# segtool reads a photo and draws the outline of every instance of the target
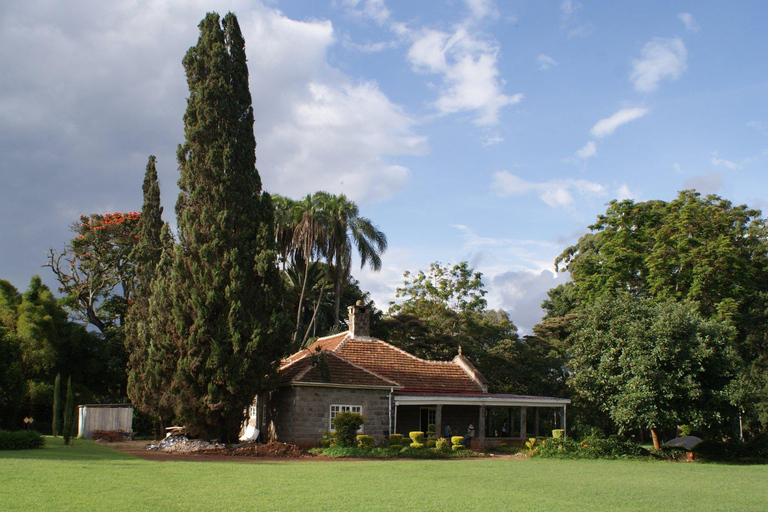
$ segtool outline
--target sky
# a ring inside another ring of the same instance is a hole
[[[547,290],[568,280],[567,273],[555,272],[554,259],[583,234],[612,199],[671,200],[683,188],[713,193],[755,208],[768,208],[768,182],[764,179],[768,157],[768,30],[768,3],[760,1],[548,1],[241,0],[139,0],[115,2],[96,0],[5,0],[0,7],[0,276],[23,291],[35,273],[55,289],[51,269],[43,268],[49,248],[60,251],[72,236],[70,225],[82,214],[140,210],[143,174],[148,155],[156,155],[166,220],[172,222],[177,190],[176,146],[182,142],[187,89],[181,59],[198,37],[197,25],[208,11],[236,13],[245,37],[255,115],[257,166],[266,191],[296,198],[320,190],[346,194],[389,238],[381,272],[356,269],[352,272],[380,309],[386,309],[407,270],[427,269],[431,262],[450,264],[465,260],[482,273],[490,308],[504,308],[523,334],[539,321]]]

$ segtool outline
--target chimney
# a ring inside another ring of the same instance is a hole
[[[370,337],[370,322],[369,307],[364,305],[362,300],[358,300],[356,304],[348,307],[348,320],[349,332],[353,338],[360,337]]]

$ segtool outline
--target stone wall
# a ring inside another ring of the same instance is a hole
[[[267,410],[267,434],[272,440],[294,444],[304,447],[319,446],[324,433],[329,431],[330,405],[361,405],[365,421],[363,425],[363,434],[374,436],[377,445],[389,436],[389,391],[381,389],[372,390],[368,389],[329,388],[317,386],[298,386],[281,388],[272,393]]]

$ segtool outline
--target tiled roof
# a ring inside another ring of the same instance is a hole
[[[325,375],[318,365],[313,363],[313,356],[308,354],[282,369],[280,373],[280,384],[306,383],[355,385],[360,386],[381,386],[388,387],[397,386],[397,384],[372,373],[346,360],[331,352],[325,351],[318,354],[324,358],[327,365],[328,371]]]
[[[281,383],[300,382],[307,378],[320,378],[320,373],[315,367],[305,375],[300,372],[310,364],[303,359],[309,360],[311,353],[323,352],[337,356],[339,361],[349,363],[355,368],[400,388],[400,393],[423,393],[468,394],[482,393],[482,386],[474,381],[460,365],[453,361],[430,361],[421,359],[378,339],[372,338],[351,338],[347,333],[320,339],[308,348],[287,358],[281,365]],[[329,369],[334,383],[357,384],[364,379],[362,374],[354,372],[340,364],[335,362],[335,358],[328,357]],[[332,361],[335,366],[339,376],[335,376]],[[314,380],[310,382],[322,382],[322,380]]]

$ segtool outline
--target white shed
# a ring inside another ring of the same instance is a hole
[[[132,431],[133,407],[131,404],[89,404],[78,406],[78,437],[87,439],[91,439],[94,430],[119,430]]]

